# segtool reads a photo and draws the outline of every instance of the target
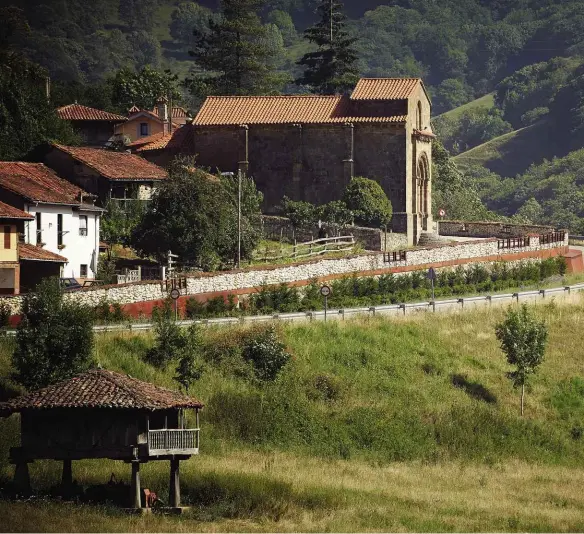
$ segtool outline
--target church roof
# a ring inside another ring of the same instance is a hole
[[[15,398],[0,404],[0,414],[5,416],[24,410],[35,409],[68,408],[105,408],[153,410],[187,408],[202,408],[203,404],[199,401],[184,394],[151,384],[126,375],[103,369],[93,369],[72,378],[27,394]]]
[[[406,115],[387,114],[370,112],[362,113],[353,110],[349,97],[338,95],[330,96],[308,95],[290,95],[286,96],[211,96],[206,99],[193,122],[194,126],[229,126],[245,124],[317,124],[359,122],[405,123],[407,119]]]
[[[422,82],[420,78],[361,78],[358,82],[350,96],[351,100],[403,100],[408,99]]]

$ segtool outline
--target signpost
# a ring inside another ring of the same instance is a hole
[[[432,297],[432,301],[433,303],[435,299],[434,290],[434,281],[436,278],[436,274],[434,268],[430,267],[429,271],[428,269],[427,277],[431,282]]]
[[[175,287],[170,291],[170,295],[171,299],[173,299],[174,303],[175,313],[175,321],[179,320],[178,319],[178,300],[180,296],[180,291],[179,289]]]
[[[320,288],[320,292],[324,299],[324,320],[326,323],[327,317],[328,297],[331,293],[331,289],[328,285],[324,285]]]

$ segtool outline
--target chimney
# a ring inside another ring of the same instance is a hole
[[[168,120],[168,103],[167,99],[163,96],[162,96],[160,97],[159,97],[156,103],[157,114],[158,116],[162,121],[167,122]]]

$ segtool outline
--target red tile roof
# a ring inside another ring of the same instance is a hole
[[[69,105],[64,106],[57,109],[57,112],[60,118],[65,120],[88,121],[124,122],[128,119],[123,116],[111,113],[101,110],[74,103]]]
[[[173,107],[171,113],[171,118],[186,118],[189,116],[186,109],[185,109],[181,107]]]
[[[136,155],[125,152],[119,152],[96,148],[82,147],[71,147],[55,144],[54,146],[59,150],[70,155],[74,159],[95,170],[102,176],[111,180],[159,180],[168,178],[167,172],[162,168]]]
[[[189,124],[173,130],[172,134],[163,133],[159,133],[146,137],[138,139],[127,146],[137,153],[165,149],[178,153],[185,154],[193,153],[194,147],[193,127]]]
[[[30,244],[20,243],[19,246],[19,260],[40,261],[50,261],[54,262],[67,263],[69,259],[35,245]]]
[[[175,391],[156,386],[125,375],[102,369],[94,369],[69,379],[0,404],[0,414],[7,415],[26,409],[70,408],[99,408],[155,410],[178,408],[202,408],[203,404],[199,401]]]
[[[405,100],[411,96],[422,81],[418,78],[361,78],[358,82],[350,96],[351,100]]]
[[[7,219],[26,219],[31,220],[35,218],[28,213],[9,205],[4,203],[5,202],[0,202],[0,218]]]
[[[289,96],[241,96],[212,96],[207,98],[193,122],[196,126],[219,125],[262,124],[323,124],[330,123],[363,122],[406,123],[407,115],[359,114],[359,110],[354,110],[348,97],[342,96],[291,95]]]
[[[40,163],[14,162],[0,162],[0,187],[10,191],[26,199],[36,202],[71,205],[80,205],[82,196],[89,197],[89,193],[85,192],[80,188],[61,178],[51,169]]]

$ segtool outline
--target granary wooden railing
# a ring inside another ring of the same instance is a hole
[[[389,263],[402,261],[406,261],[406,251],[402,250],[398,251],[386,252],[384,252],[384,262]]]
[[[183,451],[192,454],[198,453],[199,443],[199,428],[194,429],[174,429],[152,430],[148,431],[148,443],[149,453],[152,454],[177,453],[177,451]]]

